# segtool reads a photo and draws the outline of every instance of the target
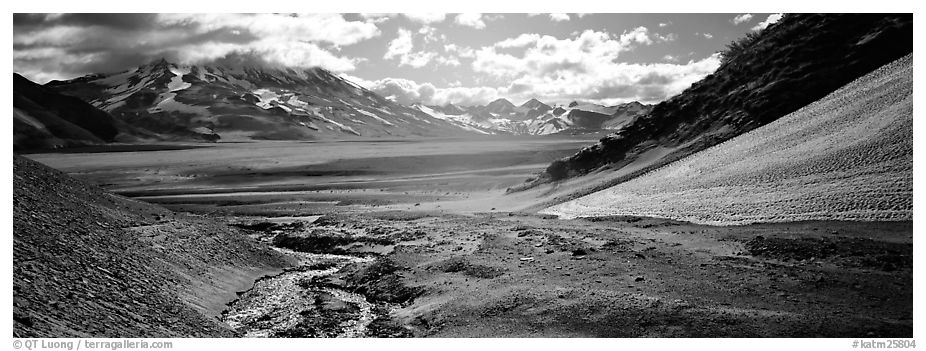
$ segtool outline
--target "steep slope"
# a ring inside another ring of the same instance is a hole
[[[77,98],[60,94],[30,81],[24,77],[13,73],[13,149],[30,148],[57,148],[70,146],[100,144],[114,141],[119,133],[118,123],[112,116]]]
[[[655,106],[651,112],[627,122],[621,129],[568,158],[554,162],[547,171],[531,182],[534,186],[544,183],[604,169],[614,170],[631,164],[650,169],[666,164],[766,124],[814,101],[868,72],[912,52],[912,16],[908,14],[790,14],[758,34],[751,34],[730,46],[716,72],[706,77],[681,93]],[[673,151],[640,164],[636,161],[648,152],[663,149]]]
[[[204,218],[175,214],[162,208],[112,195],[31,160],[13,155],[13,334],[17,337],[139,337],[232,336],[232,331],[215,319],[228,302],[236,298],[236,292],[248,289],[256,278],[280,272],[288,263],[277,253],[249,239],[234,228],[212,222]]]
[[[863,221],[912,220],[913,112],[913,67],[911,54],[864,76],[820,100],[769,124],[622,184],[542,211],[564,217],[627,215],[659,217],[720,225],[813,220],[852,220]]]
[[[277,68],[241,65],[179,65],[161,59],[128,71],[112,74],[95,74],[67,81],[52,81],[45,85],[64,94],[80,97],[127,123],[161,133],[165,138],[194,139],[329,139],[392,136],[437,136],[460,135],[470,133],[455,125],[393,102],[320,68],[307,69]]]

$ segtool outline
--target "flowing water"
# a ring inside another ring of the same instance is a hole
[[[301,286],[300,282],[332,274],[349,264],[367,262],[373,259],[368,258],[344,255],[303,253],[276,247],[282,253],[295,257],[299,260],[298,266],[275,276],[269,276],[255,282],[253,288],[242,294],[223,315],[223,319],[227,324],[247,337],[271,337],[293,329],[303,320],[303,312],[317,308],[318,294],[326,294],[348,306],[356,307],[357,313],[347,313],[351,318],[340,322],[333,331],[327,331],[322,335],[305,335],[312,336],[360,337],[366,332],[367,327],[376,317],[373,311],[373,304],[369,303],[364,296],[339,289],[328,287]]]

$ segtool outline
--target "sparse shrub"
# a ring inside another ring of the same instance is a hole
[[[546,173],[549,174],[552,180],[557,181],[564,179],[568,176],[568,163],[564,160],[560,159],[552,162],[546,169]]]
[[[720,52],[721,58],[721,65],[724,65],[730,62],[744,52],[755,43],[756,43],[761,36],[761,34],[764,30],[753,31],[746,34],[746,35],[727,44],[726,49]]]

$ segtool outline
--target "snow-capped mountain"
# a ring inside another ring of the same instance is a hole
[[[48,82],[46,86],[64,94],[76,96],[109,113],[116,118],[135,126],[155,132],[165,138],[236,139],[331,139],[375,136],[442,136],[472,134],[476,128],[433,117],[419,110],[400,105],[320,68],[303,69],[238,66],[179,65],[162,59],[127,71],[111,74],[95,74],[71,80]]]
[[[568,132],[581,133],[618,129],[633,118],[649,112],[652,106],[634,102],[611,106],[605,106],[588,103],[573,102],[567,105],[557,105],[551,106],[534,99],[532,99],[517,107],[506,99],[498,99],[484,106],[461,107],[450,104],[442,106],[427,106],[416,104],[411,107],[437,118],[495,133],[502,133],[524,135],[543,135]]]

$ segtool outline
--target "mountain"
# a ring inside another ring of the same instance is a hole
[[[542,113],[543,113],[552,109],[550,106],[543,103],[536,99],[533,98],[519,106],[523,109],[534,110],[540,111]]]
[[[395,103],[321,68],[301,69],[238,65],[180,65],[161,59],[124,72],[109,74],[95,74],[71,80],[49,82],[45,86],[60,93],[78,97],[131,125],[156,132],[165,139],[330,139],[393,136],[449,136],[472,133],[459,126]]]
[[[160,207],[107,193],[98,187],[73,178],[64,173],[18,155],[13,155],[12,255],[13,333],[14,337],[231,337],[235,333],[216,318],[239,293],[252,287],[253,281],[266,275],[277,274],[290,265],[286,258],[273,250],[250,239],[236,228],[202,217],[173,213]]]
[[[542,211],[568,218],[619,215],[658,217],[717,225],[736,225],[760,222],[786,222],[816,220],[888,221],[913,220],[913,61],[910,54],[858,79],[815,102],[768,124],[624,183]]]
[[[119,123],[107,113],[77,98],[61,94],[37,84],[18,74],[13,73],[13,149],[58,148],[70,146],[91,145],[115,141],[119,133]]]
[[[491,102],[485,106],[485,111],[495,114],[509,114],[513,112],[518,108],[505,98],[501,98]]]
[[[652,106],[634,102],[612,106],[605,106],[588,103],[582,104],[577,103],[570,107],[558,105],[552,106],[543,103],[536,99],[532,99],[519,106],[515,106],[506,99],[498,99],[484,106],[458,107],[454,105],[440,106],[426,106],[416,105],[412,107],[437,118],[447,120],[460,125],[466,125],[493,134],[500,133],[522,135],[544,135],[562,133],[593,133],[609,129],[617,129],[632,118],[647,113]]]
[[[596,144],[582,149],[570,157],[556,161],[530,184],[535,185],[606,169],[614,171],[632,164],[635,175],[654,169],[769,123],[823,97],[860,76],[910,53],[913,47],[912,14],[787,14],[779,21],[760,32],[752,33],[728,46],[717,70],[681,93],[654,106],[650,112],[628,120],[618,131],[603,138]],[[626,177],[615,181],[627,181]]]

